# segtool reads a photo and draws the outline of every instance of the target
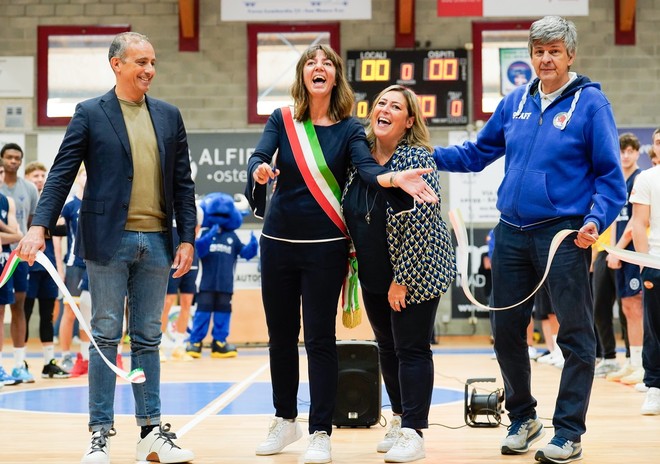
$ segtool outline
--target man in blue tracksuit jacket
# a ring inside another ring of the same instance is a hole
[[[577,33],[573,23],[557,16],[548,16],[537,21],[530,27],[529,52],[538,78],[506,95],[478,135],[476,143],[466,142],[461,146],[435,147],[434,157],[439,169],[454,172],[478,172],[500,157],[505,156],[505,176],[498,190],[497,207],[501,214],[495,233],[495,246],[492,265],[494,307],[505,307],[519,302],[532,292],[543,274],[553,236],[562,229],[579,230],[573,240],[564,240],[556,254],[545,285],[560,323],[557,341],[565,359],[553,420],[555,435],[547,446],[537,451],[535,459],[542,462],[568,463],[582,458],[581,436],[586,432],[585,419],[592,386],[596,348],[593,317],[593,305],[589,282],[590,246],[615,218],[626,201],[626,186],[621,172],[617,132],[610,104],[596,83],[569,70],[574,60],[577,47]],[[527,352],[526,331],[532,310],[533,299],[510,310],[490,312],[497,357],[505,384],[506,405],[512,425],[501,444],[501,454],[523,454],[544,435],[543,425],[536,416],[536,401],[530,387],[531,367]]]

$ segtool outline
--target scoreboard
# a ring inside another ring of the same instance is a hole
[[[468,62],[466,49],[453,49],[451,50],[377,50],[347,51],[346,67],[347,78],[355,93],[355,116],[366,124],[366,119],[374,98],[386,87],[396,84],[408,87],[416,93],[428,126],[448,126],[465,125],[468,121],[466,110],[468,106],[467,97]]]

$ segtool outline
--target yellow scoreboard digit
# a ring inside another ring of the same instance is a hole
[[[359,77],[359,80],[364,82],[381,81],[390,81],[390,67],[391,63],[389,59],[366,59],[361,61]]]
[[[346,76],[355,93],[355,116],[365,124],[367,116],[374,99],[380,91],[393,84],[406,86],[416,93],[428,126],[451,126],[464,125],[468,122],[465,110],[467,103],[467,82],[468,70],[467,49],[453,49],[451,50],[375,50],[347,51]]]

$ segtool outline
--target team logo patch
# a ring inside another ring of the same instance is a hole
[[[633,290],[638,290],[640,287],[640,283],[639,279],[635,278],[632,278],[629,283],[629,287]]]
[[[653,282],[649,281],[644,281],[644,287],[649,290],[654,288],[654,286]]]
[[[553,118],[553,126],[561,130],[562,129],[563,129],[566,124],[567,120],[567,112],[563,112],[558,114]]]

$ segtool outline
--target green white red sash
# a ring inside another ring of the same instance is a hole
[[[296,163],[311,194],[326,214],[345,236],[349,238],[347,229],[340,209],[341,189],[332,172],[326,162],[313,123],[309,119],[303,122],[294,120],[290,106],[281,109],[287,135]],[[342,290],[343,324],[348,327],[356,327],[360,322],[358,291],[357,261],[355,252],[351,243],[349,254],[349,260],[347,274]]]

